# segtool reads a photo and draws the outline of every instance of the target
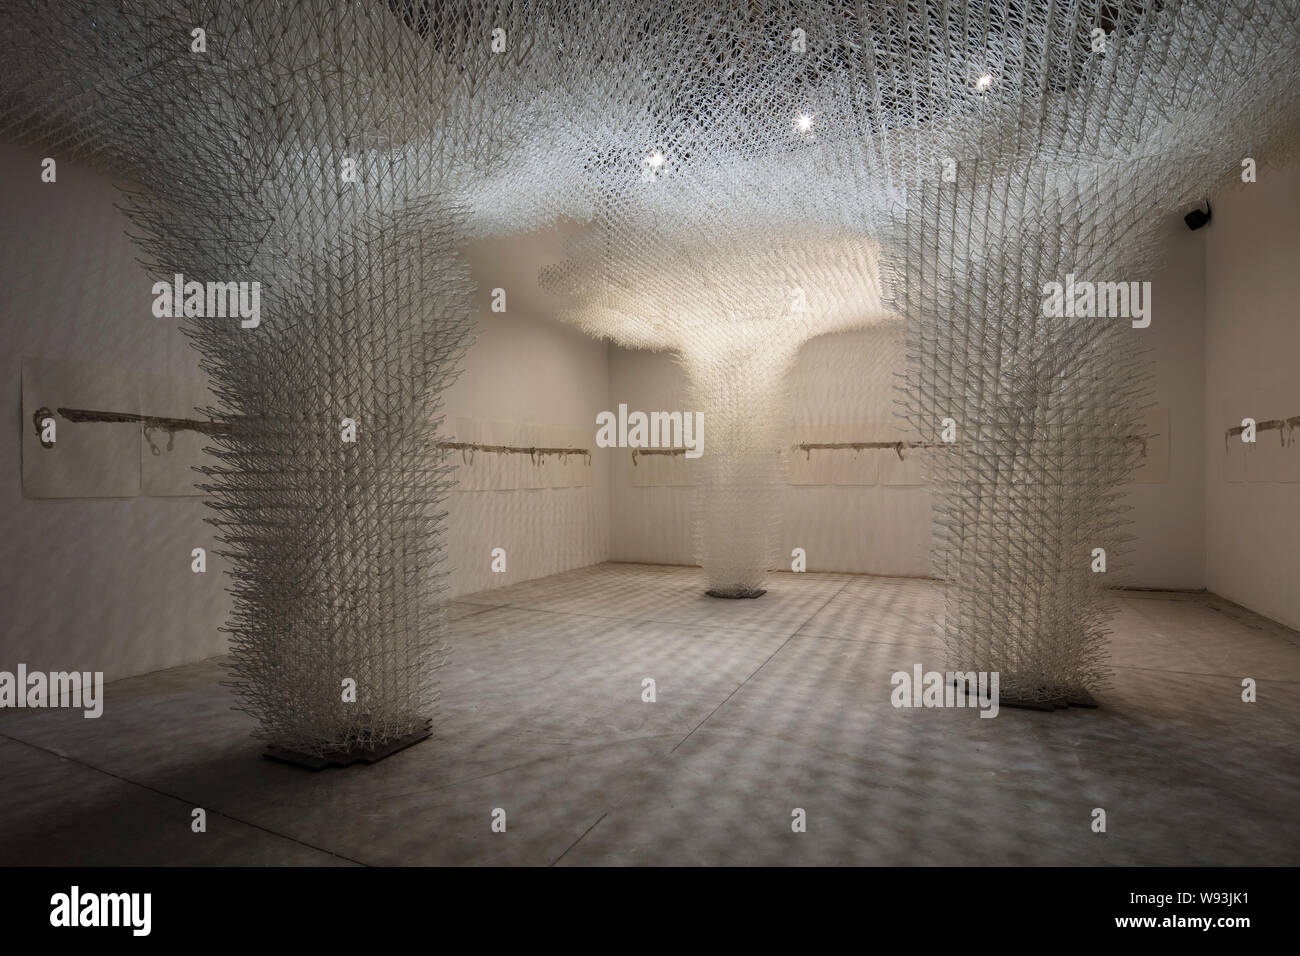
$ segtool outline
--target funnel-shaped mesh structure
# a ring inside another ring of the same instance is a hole
[[[762,346],[741,339],[724,348],[712,343],[683,352],[694,410],[702,412],[708,444],[699,464],[694,517],[695,553],[706,574],[711,595],[746,598],[761,593],[764,579],[775,560],[775,536],[780,521],[780,496],[785,477],[781,447],[786,422],[784,380],[794,357],[794,342],[769,342]]]
[[[1125,244],[1096,245],[1097,231],[1077,228],[1104,207],[1113,215],[1110,178],[1053,180],[1043,175],[979,183],[977,163],[971,179],[919,189],[908,211],[905,254],[907,311],[918,318],[911,326],[910,409],[916,429],[934,443],[929,459],[936,490],[936,572],[948,582],[948,606],[944,629],[951,662],[956,668],[998,671],[1007,701],[1087,703],[1105,676],[1103,644],[1106,607],[1092,549],[1102,547],[1114,571],[1125,544],[1119,486],[1136,463],[1144,442],[1140,411],[1148,380],[1141,338],[1123,316],[1044,316],[1042,286],[1070,274],[1116,277],[1129,274],[1133,249]],[[969,245],[956,257],[947,237],[961,237]]]
[[[724,237],[678,244],[664,237],[635,243],[629,253],[617,254],[608,234],[596,230],[572,241],[566,261],[543,274],[544,284],[572,300],[561,316],[593,334],[609,337],[626,346],[670,350],[687,374],[690,412],[703,414],[703,453],[696,465],[694,540],[696,556],[706,573],[709,594],[725,597],[757,596],[774,561],[785,475],[782,446],[788,421],[785,378],[802,344],[815,336],[884,321],[881,299],[877,244],[854,235],[832,234],[783,237],[769,231],[767,248],[755,249],[745,241]]]
[[[948,586],[944,635],[953,667],[1000,671],[1003,700],[1035,706],[1094,703],[1091,693],[1106,681],[1106,583],[1127,550],[1121,490],[1144,446],[1141,409],[1149,394],[1143,326],[1182,320],[1148,298],[1139,316],[1134,309],[1156,262],[1154,226],[1241,169],[1242,157],[1276,156],[1296,130],[1295,23],[1250,17],[1246,10],[1188,4],[1122,5],[1068,13],[1048,6],[1026,24],[1024,51],[1005,68],[977,131],[1000,130],[1000,148],[977,136],[954,140],[952,156],[911,188],[890,248],[888,278],[909,321],[909,364],[903,401],[911,425],[936,446],[930,456],[935,492],[935,570]],[[1105,22],[1103,51],[1084,42],[1096,22]],[[1258,71],[1281,70],[1285,83],[1261,82]],[[1053,288],[1069,301],[1052,305]]]
[[[444,658],[444,495],[453,477],[438,448],[438,400],[468,342],[472,286],[456,247],[465,239],[469,210],[460,176],[491,177],[520,124],[496,125],[476,94],[502,82],[516,88],[512,59],[495,57],[479,36],[490,29],[472,5],[305,2],[9,4],[4,12],[5,43],[18,76],[6,96],[5,118],[40,145],[107,163],[134,182],[123,200],[156,279],[203,283],[256,282],[261,288],[259,322],[189,312],[183,317],[219,401],[206,412],[229,429],[214,439],[216,464],[203,469],[236,600],[230,624],[233,686],[264,737],[280,749],[315,757],[375,750],[426,731],[436,701],[436,673]]]

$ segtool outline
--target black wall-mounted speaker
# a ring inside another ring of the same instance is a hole
[[[1212,214],[1209,202],[1207,199],[1204,203],[1205,209],[1195,209],[1185,215],[1184,219],[1190,230],[1196,230],[1207,224],[1211,219]]]

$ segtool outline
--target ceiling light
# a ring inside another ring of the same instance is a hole
[[[986,73],[977,78],[975,86],[978,91],[985,91],[989,89],[993,83],[993,75]]]

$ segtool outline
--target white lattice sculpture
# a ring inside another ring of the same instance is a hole
[[[572,242],[567,261],[544,274],[543,283],[577,301],[560,315],[592,334],[609,337],[628,347],[671,350],[687,374],[692,411],[702,411],[706,430],[705,452],[699,460],[694,523],[697,555],[707,575],[709,593],[725,597],[756,597],[775,558],[775,535],[780,523],[780,495],[785,479],[782,451],[788,417],[784,381],[802,343],[813,337],[882,320],[876,244],[858,237],[840,235],[810,236],[797,242],[779,242],[771,235],[765,248],[757,249],[743,237],[681,246],[665,236],[655,248],[637,248],[627,257],[613,258],[608,235],[596,230]]]
[[[1003,692],[1027,703],[1083,702],[1104,677],[1104,577],[1088,570],[1091,547],[1123,550],[1117,487],[1140,449],[1141,339],[1122,319],[1065,322],[1040,315],[1043,284],[1074,274],[1102,281],[1142,280],[1151,265],[1154,224],[1237,172],[1243,159],[1274,162],[1299,127],[1300,0],[985,0],[773,3],[508,1],[496,6],[423,0],[149,0],[60,4],[10,0],[0,12],[0,127],[59,154],[91,155],[138,184],[126,203],[159,274],[264,283],[263,327],[189,320],[233,433],[220,444],[225,463],[207,479],[234,565],[236,686],[272,741],[312,755],[386,743],[419,731],[432,706],[441,548],[437,502],[449,479],[432,444],[436,396],[466,339],[469,283],[453,249],[467,238],[537,228],[563,215],[592,224],[545,283],[569,296],[566,319],[625,345],[673,350],[687,370],[708,434],[696,531],[711,587],[736,594],[760,590],[777,513],[782,378],[808,338],[902,314],[912,342],[904,395],[907,422],[932,440],[938,569],[949,587],[946,632],[954,664],[1003,671]],[[337,444],[338,418],[355,417],[362,437],[353,447]],[[340,705],[336,683],[358,678],[365,704]],[[960,436],[950,447],[934,435],[947,417]],[[354,160],[355,181],[340,180],[342,160]]]
[[[469,210],[453,171],[491,176],[523,123],[496,125],[480,111],[504,95],[466,96],[463,70],[477,69],[480,92],[520,86],[509,62],[476,41],[489,28],[469,4],[424,18],[398,16],[384,4],[304,2],[102,4],[81,10],[37,3],[5,9],[7,43],[22,53],[10,60],[30,70],[6,97],[6,116],[21,119],[39,142],[105,159],[137,185],[125,192],[125,208],[159,278],[201,282],[259,282],[261,322],[248,328],[236,318],[186,315],[186,329],[202,354],[219,406],[207,412],[230,430],[215,437],[217,465],[203,468],[236,599],[230,626],[233,687],[277,753],[305,762],[370,758],[428,734],[445,637],[444,496],[453,476],[436,445],[438,399],[468,341],[473,285],[456,249],[466,239]],[[426,36],[434,28],[444,43],[461,45],[450,60]],[[62,50],[66,68],[44,72],[44,57]],[[50,112],[31,121],[31,97]]]
[[[1155,231],[1167,217],[1260,157],[1278,157],[1294,136],[1296,125],[1296,7],[1284,4],[1266,11],[1188,3],[1081,7],[1070,17],[1041,11],[1022,34],[1038,43],[997,77],[985,112],[967,134],[955,129],[946,178],[943,159],[910,191],[902,224],[889,244],[889,278],[909,322],[908,419],[935,446],[936,572],[947,581],[946,641],[953,666],[1001,672],[1003,701],[1041,707],[1094,703],[1092,692],[1106,681],[1106,574],[1099,573],[1098,548],[1112,573],[1127,545],[1120,488],[1144,448],[1140,409],[1148,392],[1143,326],[1180,320],[1147,299],[1145,316],[1107,313],[1080,296],[1076,315],[1053,314],[1046,294],[1052,284],[1129,283],[1149,279],[1156,261]],[[1106,26],[1104,52],[1084,42],[1097,22]],[[951,446],[940,440],[944,418],[958,429]],[[1122,305],[1112,285],[1106,306]]]

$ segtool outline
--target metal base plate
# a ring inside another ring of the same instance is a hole
[[[1030,709],[1044,711],[1074,707],[1096,709],[1100,704],[1085,690],[1079,689],[1064,697],[1048,699],[1025,699],[1006,696],[999,694],[999,706],[1020,709]],[[977,688],[967,685],[967,697],[976,696]],[[959,688],[963,687],[963,682],[954,680],[953,685]]]
[[[345,751],[333,751],[320,755],[306,753],[269,745],[264,752],[264,756],[270,759],[320,771],[328,766],[346,767],[358,762],[372,764],[431,736],[431,720],[421,729],[407,735],[390,740],[379,747],[355,746]]]
[[[706,595],[716,598],[733,599],[745,599],[756,598],[766,593],[766,589],[750,589],[736,588],[734,589],[710,589],[706,591]]]

